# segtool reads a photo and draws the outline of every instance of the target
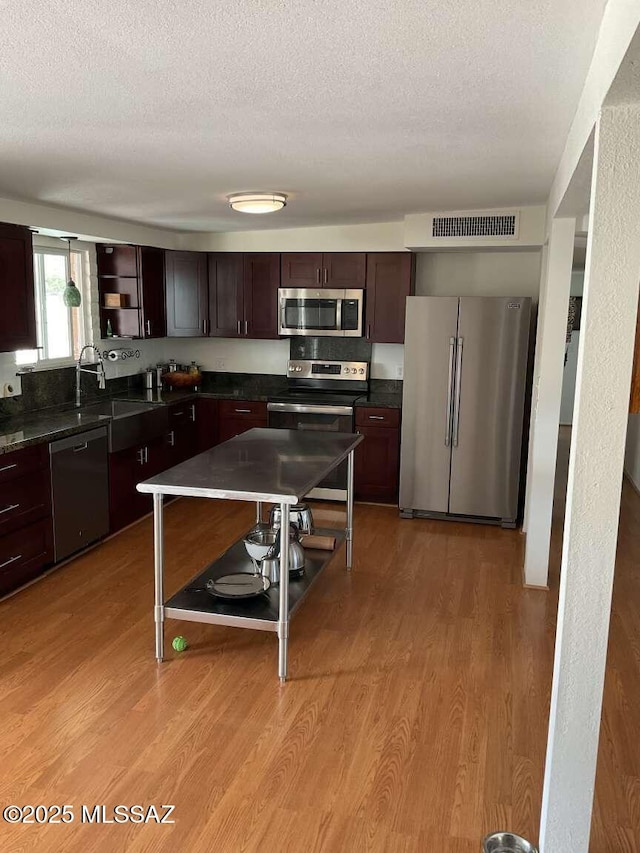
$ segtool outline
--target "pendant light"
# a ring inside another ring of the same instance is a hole
[[[80,307],[82,299],[81,294],[72,278],[71,269],[71,240],[77,239],[77,237],[67,237],[68,247],[68,267],[69,277],[65,288],[63,292],[63,301],[65,306],[70,307]]]
[[[227,196],[228,203],[232,209],[243,213],[260,214],[275,212],[282,209],[287,204],[287,195],[279,192],[246,192],[242,193],[238,193]]]

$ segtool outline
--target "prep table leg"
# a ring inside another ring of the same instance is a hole
[[[279,611],[279,618],[277,631],[279,640],[279,677],[282,683],[286,680],[287,674],[288,652],[289,618],[289,504],[281,503],[281,533],[280,566]]]
[[[155,605],[154,609],[156,658],[159,663],[163,660],[164,628],[163,557],[163,494],[153,493],[154,521],[154,562],[155,584]]]
[[[351,569],[352,565],[353,539],[353,499],[354,477],[354,451],[350,451],[348,459],[347,496],[346,542],[346,565],[347,569]]]

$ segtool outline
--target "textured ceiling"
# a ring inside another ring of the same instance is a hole
[[[169,3],[164,0],[69,0],[64,4],[1,0],[0,59],[0,195],[50,203],[170,228],[211,231],[387,220],[418,211],[545,202],[594,49],[605,0],[462,0],[444,3],[420,0],[248,0]],[[279,214],[260,218],[230,212],[223,196],[246,189],[274,189],[291,193],[290,205]]]

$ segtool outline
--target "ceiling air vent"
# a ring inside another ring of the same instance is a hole
[[[434,216],[432,222],[432,237],[448,239],[455,238],[488,238],[492,237],[509,238],[517,238],[518,217],[517,213],[500,215],[466,215]]]

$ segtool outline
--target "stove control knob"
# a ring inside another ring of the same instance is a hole
[[[289,371],[294,371],[295,369],[294,365],[289,365]]]
[[[360,368],[358,372],[360,373],[358,374],[364,374],[364,368]]]
[[[349,372],[349,368],[345,366],[344,368],[344,372],[348,374]]]
[[[302,372],[302,367],[300,366],[298,366],[294,369],[296,369],[296,372]]]
[[[351,372],[352,374],[356,374],[357,373],[357,369],[356,368],[352,368]]]

